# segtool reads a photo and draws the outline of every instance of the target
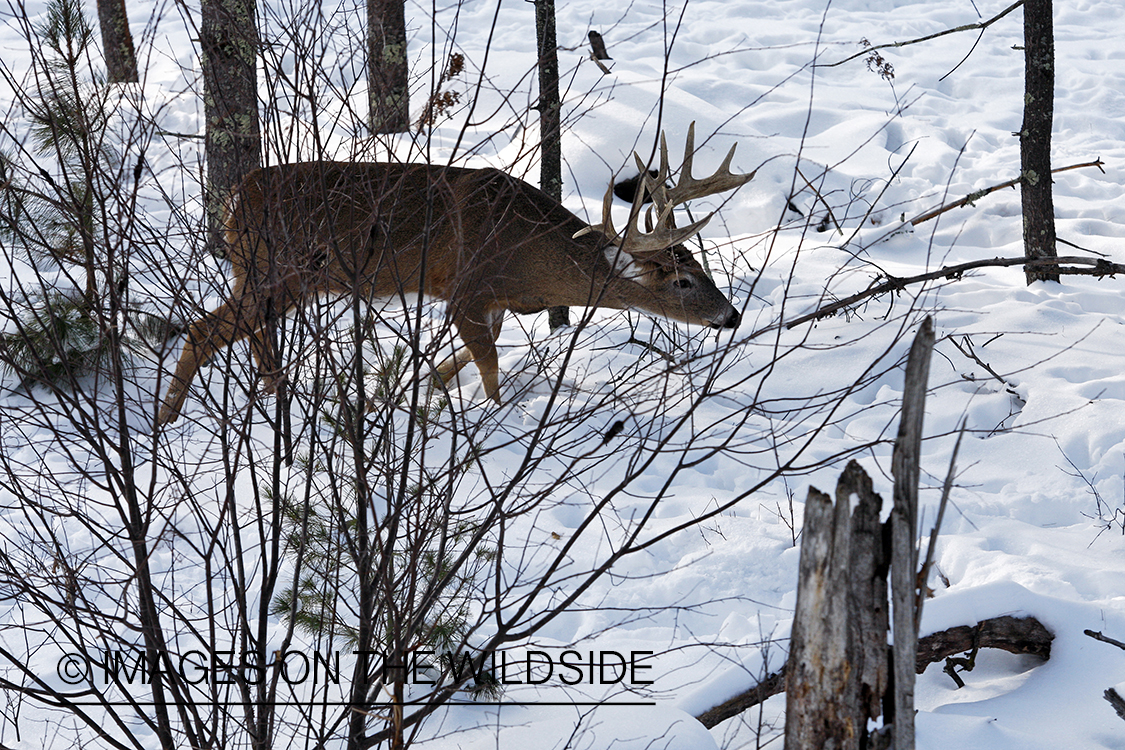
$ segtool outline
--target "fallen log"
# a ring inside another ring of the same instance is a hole
[[[915,666],[916,674],[922,674],[929,665],[975,648],[997,648],[1011,653],[1033,655],[1048,661],[1054,635],[1034,617],[1002,616],[981,621],[974,626],[958,626],[919,638]],[[710,728],[785,691],[785,667],[766,677],[753,687],[695,716],[705,727]]]

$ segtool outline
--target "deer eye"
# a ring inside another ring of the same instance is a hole
[[[691,280],[687,278],[681,277],[673,281],[673,286],[680,289],[687,289],[692,288],[693,284]]]

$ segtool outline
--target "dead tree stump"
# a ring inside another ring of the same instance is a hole
[[[917,491],[923,407],[934,333],[928,317],[917,334],[907,363],[902,414],[892,462],[895,504],[886,527],[879,522],[882,500],[873,490],[871,480],[856,461],[849,462],[839,479],[834,503],[827,495],[810,487],[805,513],[795,616],[787,671],[786,747],[794,750],[806,748],[857,749],[885,747],[892,739],[896,750],[913,750],[913,692],[917,631]],[[888,664],[888,571],[891,575],[895,648]],[[883,717],[884,730],[868,735],[868,720]]]
[[[881,716],[883,695],[887,685],[887,641],[888,617],[885,552],[879,514],[883,500],[873,491],[871,480],[856,461],[849,462],[837,484],[835,500],[811,487],[806,505],[796,609],[786,673],[787,687],[786,748],[859,748],[865,746],[867,719]],[[851,497],[858,498],[854,512],[851,508]]]

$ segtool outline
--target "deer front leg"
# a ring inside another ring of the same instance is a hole
[[[203,366],[218,351],[250,335],[255,339],[252,349],[260,364],[271,358],[269,345],[262,344],[261,340],[268,337],[249,321],[257,321],[257,306],[241,297],[236,297],[190,326],[183,350],[170,383],[157,419],[157,425],[173,423],[179,416],[187,397],[188,389]]]
[[[190,326],[184,346],[157,419],[157,424],[162,425],[174,422],[179,416],[187,396],[188,389],[202,367],[217,350],[227,345],[233,340],[235,329],[235,314],[229,302]]]

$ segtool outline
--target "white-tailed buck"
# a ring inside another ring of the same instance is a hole
[[[695,124],[689,130],[679,183],[670,188],[667,149],[662,136],[660,171],[636,194],[627,228],[619,234],[611,224],[612,182],[604,200],[602,224],[590,226],[535,187],[496,169],[470,169],[419,164],[308,162],[259,169],[249,174],[235,195],[225,222],[225,239],[235,278],[231,299],[193,324],[158,418],[161,424],[176,420],[199,368],[218,350],[246,337],[269,388],[282,376],[268,322],[316,295],[361,293],[380,298],[422,294],[442,299],[464,345],[436,368],[447,383],[470,360],[478,365],[485,393],[499,403],[497,340],[505,310],[529,314],[554,306],[595,306],[640,310],[714,328],[737,328],[741,317],[681,243],[700,231],[710,218],[676,229],[671,209],[688,200],[737,188],[754,176],[729,172],[734,146],[714,175],[698,180],[691,176]],[[637,225],[645,192],[652,197],[656,226],[643,233]]]

